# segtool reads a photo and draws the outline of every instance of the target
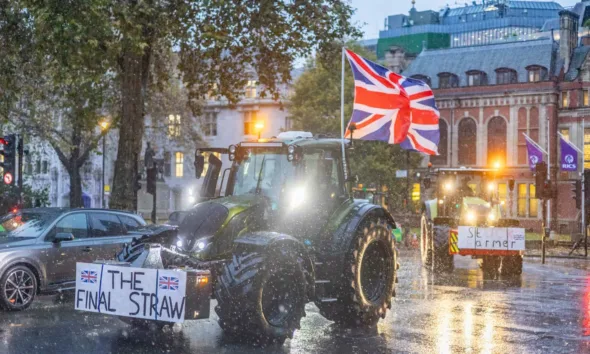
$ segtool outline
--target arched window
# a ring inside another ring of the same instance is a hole
[[[531,138],[537,142],[539,142],[539,111],[537,107],[533,107],[530,109],[529,116],[529,135]]]
[[[459,79],[457,75],[450,73],[440,73],[438,74],[439,80],[439,88],[443,89],[447,88],[451,88],[458,87],[459,85]]]
[[[447,165],[448,147],[448,124],[442,119],[439,120],[440,139],[438,147],[439,156],[431,156],[430,160],[433,164],[440,165]]]
[[[503,166],[506,162],[507,148],[507,125],[505,119],[501,117],[494,117],[489,120],[488,127],[488,134],[487,132],[488,140],[487,148],[488,154],[488,165],[492,166],[496,162],[500,162]]]
[[[526,69],[528,73],[528,81],[531,82],[536,82],[543,81],[547,79],[547,68],[537,65],[531,65],[527,67],[526,68]]]
[[[428,76],[422,75],[412,75],[411,78],[419,80],[425,83],[429,86],[431,86],[431,80]]]
[[[458,163],[461,165],[472,165],[476,164],[477,136],[477,128],[475,120],[471,118],[463,118],[459,124],[458,139]]]
[[[496,84],[500,85],[501,84],[510,84],[517,83],[517,73],[514,69],[504,68],[498,68],[500,69],[496,69]]]
[[[470,86],[478,86],[487,85],[487,74],[484,72],[477,70],[473,70],[466,72],[467,78],[467,85]]]

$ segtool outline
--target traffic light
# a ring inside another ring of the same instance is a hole
[[[8,185],[14,185],[16,166],[16,135],[11,134],[9,135],[3,137],[5,138],[0,138],[0,145],[3,145],[3,149],[0,153],[3,157],[3,159],[0,165],[3,169],[3,182]]]
[[[137,174],[136,178],[135,187],[135,192],[141,190],[142,186],[142,184],[140,182],[142,178],[142,176],[141,174]]]
[[[573,198],[575,200],[577,209],[581,209],[582,201],[583,197],[582,192],[582,185],[580,180],[577,180],[572,182],[572,187],[571,191],[574,193]]]
[[[547,171],[547,165],[543,160],[535,165],[535,187],[536,199],[540,199],[544,198],[547,192],[550,192],[545,190],[546,185]]]
[[[147,169],[147,181],[146,185],[147,193],[154,195],[156,192],[157,169],[158,168],[150,168],[152,169]]]

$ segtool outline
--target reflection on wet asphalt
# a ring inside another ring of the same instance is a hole
[[[146,332],[134,331],[114,317],[73,311],[73,302],[54,304],[53,297],[43,296],[30,310],[20,313],[0,313],[0,353],[261,353],[469,353],[590,353],[590,261],[549,259],[547,265],[541,265],[537,259],[525,259],[523,276],[497,280],[484,280],[476,261],[463,257],[456,257],[456,270],[451,274],[433,275],[421,268],[418,253],[402,252],[399,280],[393,311],[373,329],[360,331],[339,329],[321,316],[313,305],[309,305],[300,331],[282,347],[254,348],[230,342],[224,338],[215,318],[187,323],[181,328],[167,328],[162,332]]]

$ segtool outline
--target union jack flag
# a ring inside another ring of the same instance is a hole
[[[97,282],[97,272],[88,270],[83,270],[81,273],[81,281],[84,283],[89,283],[93,284]]]
[[[160,276],[159,279],[159,289],[164,290],[178,290],[179,286],[179,279],[175,277],[169,276],[171,277],[165,276]]]
[[[356,129],[352,135],[354,139],[386,141],[391,144],[401,144],[402,148],[436,155],[439,138],[439,113],[436,107],[432,90],[422,81],[404,77],[393,72],[346,49],[346,54],[352,69],[355,81],[355,97],[352,116],[351,120],[346,130],[345,137],[351,137],[350,125],[354,123]]]

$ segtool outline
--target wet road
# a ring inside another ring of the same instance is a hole
[[[484,280],[475,260],[456,256],[456,270],[451,274],[434,276],[421,269],[417,253],[403,253],[397,294],[392,311],[375,329],[364,331],[342,331],[321,316],[313,305],[309,305],[300,331],[282,347],[259,349],[228,342],[224,338],[215,318],[185,324],[182,330],[166,328],[166,332],[135,332],[116,318],[73,311],[73,303],[55,304],[52,297],[42,297],[31,309],[21,313],[0,313],[0,353],[261,353],[468,353],[590,353],[590,261],[551,259],[543,267],[537,259],[526,259],[522,277],[497,280]]]

